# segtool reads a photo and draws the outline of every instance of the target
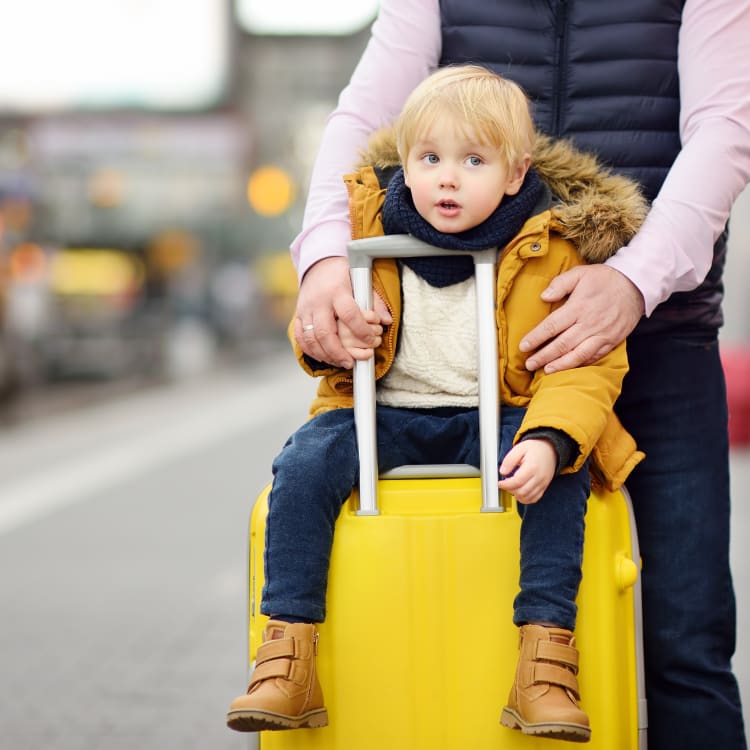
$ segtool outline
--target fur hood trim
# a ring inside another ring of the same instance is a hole
[[[588,263],[602,263],[632,239],[645,219],[649,206],[637,183],[623,176],[614,174],[600,163],[594,156],[578,150],[569,141],[555,140],[537,133],[532,164],[553,194],[554,202],[551,210],[560,227],[560,234],[575,245],[581,258]],[[393,128],[385,128],[375,132],[363,153],[359,167],[367,165],[382,169],[389,169],[400,165]]]

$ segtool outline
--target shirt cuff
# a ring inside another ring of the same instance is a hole
[[[317,262],[327,257],[347,256],[347,245],[351,238],[351,230],[348,222],[328,221],[317,225],[301,233],[296,237],[291,246],[292,258],[297,269],[298,277],[300,281],[308,269]]]

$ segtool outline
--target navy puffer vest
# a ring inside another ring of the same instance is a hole
[[[615,171],[637,180],[650,200],[654,198],[680,149],[679,128],[679,86],[676,60],[678,36],[684,0],[629,0],[620,4],[597,0],[440,0],[442,27],[442,65],[471,62],[478,62],[519,83],[531,98],[536,126],[548,135],[570,139],[581,149],[594,153]],[[704,283],[692,292],[675,294],[639,325],[639,331],[668,328],[715,329],[721,325],[722,274],[726,248],[726,235],[715,248],[713,265]]]

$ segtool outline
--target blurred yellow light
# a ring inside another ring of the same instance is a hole
[[[199,252],[199,247],[197,239],[187,231],[176,229],[165,229],[153,237],[147,248],[147,257],[150,265],[159,273],[169,274],[187,266],[195,261]]]
[[[276,216],[288,210],[295,197],[295,187],[294,182],[289,174],[281,168],[273,165],[267,165],[259,168],[252,173],[249,179],[247,189],[247,196],[250,206],[258,213],[264,216]]]
[[[76,295],[111,295],[132,293],[142,285],[144,277],[142,265],[138,259],[122,251],[106,249],[75,249],[61,252],[54,257],[52,265],[51,284],[53,290],[59,294]]]

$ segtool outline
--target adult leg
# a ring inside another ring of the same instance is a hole
[[[733,750],[746,749],[739,693],[730,663],[735,647],[735,602],[729,564],[729,489],[727,415],[723,376],[716,337],[691,338],[651,334],[632,337],[628,343],[630,369],[617,408],[618,414],[647,456],[626,482],[632,496],[643,563],[642,576],[649,750],[704,750],[711,747]]]

